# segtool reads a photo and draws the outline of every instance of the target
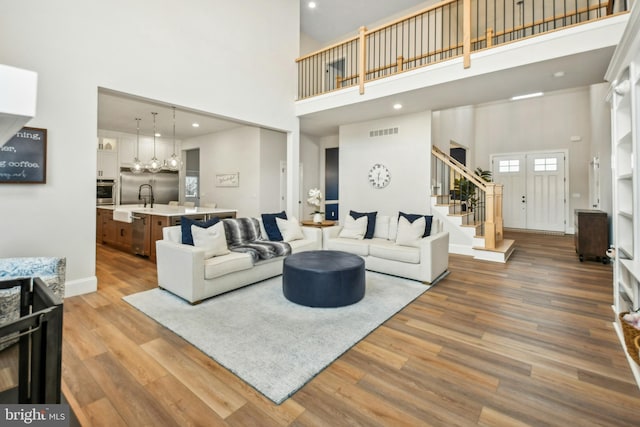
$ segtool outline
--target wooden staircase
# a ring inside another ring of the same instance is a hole
[[[460,163],[434,146],[432,150],[432,212],[439,217],[450,234],[450,253],[455,253],[472,256],[477,259],[495,262],[506,262],[513,252],[515,240],[503,239],[502,202],[502,185],[485,181]]]

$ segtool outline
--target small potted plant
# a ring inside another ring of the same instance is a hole
[[[323,218],[324,212],[321,212],[320,209],[322,201],[322,194],[319,188],[313,188],[309,190],[308,195],[307,203],[315,207],[312,218],[314,223],[323,223]]]

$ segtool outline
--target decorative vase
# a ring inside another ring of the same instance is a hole
[[[313,222],[319,224],[323,222],[323,218],[321,213],[314,213],[313,216]]]

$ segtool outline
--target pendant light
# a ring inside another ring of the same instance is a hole
[[[173,153],[167,162],[167,167],[172,171],[179,171],[181,164],[180,158],[176,155],[176,151],[175,128],[175,113],[176,107],[174,106],[172,107],[173,113]]]
[[[153,118],[153,156],[149,163],[147,167],[148,171],[154,173],[160,172],[162,166],[160,162],[156,156],[156,118],[157,112],[152,112]]]
[[[137,125],[136,124],[137,130],[136,149],[136,153],[134,159],[133,164],[130,170],[131,170],[132,173],[137,174],[142,173],[144,169],[144,165],[142,163],[139,159],[139,135],[140,125],[139,125],[141,118],[135,118]]]

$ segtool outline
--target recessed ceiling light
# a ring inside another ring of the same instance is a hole
[[[160,137],[163,136],[159,133],[155,133],[155,137]]]
[[[200,126],[199,123],[195,122],[193,124],[192,122],[192,127],[197,128]]]
[[[558,71],[554,73],[553,72],[553,77],[558,78],[562,77],[566,74],[565,73],[564,71]]]
[[[513,100],[512,101],[525,99],[530,98],[538,97],[543,96],[543,92],[534,92],[536,93],[532,93],[521,95],[515,96],[509,99]]]
[[[399,110],[403,107],[402,104],[398,103],[397,103],[393,105],[393,107],[395,110]]]
[[[312,9],[316,8],[317,4],[315,3],[317,2],[311,1],[309,3],[308,1],[308,6],[311,10]]]

